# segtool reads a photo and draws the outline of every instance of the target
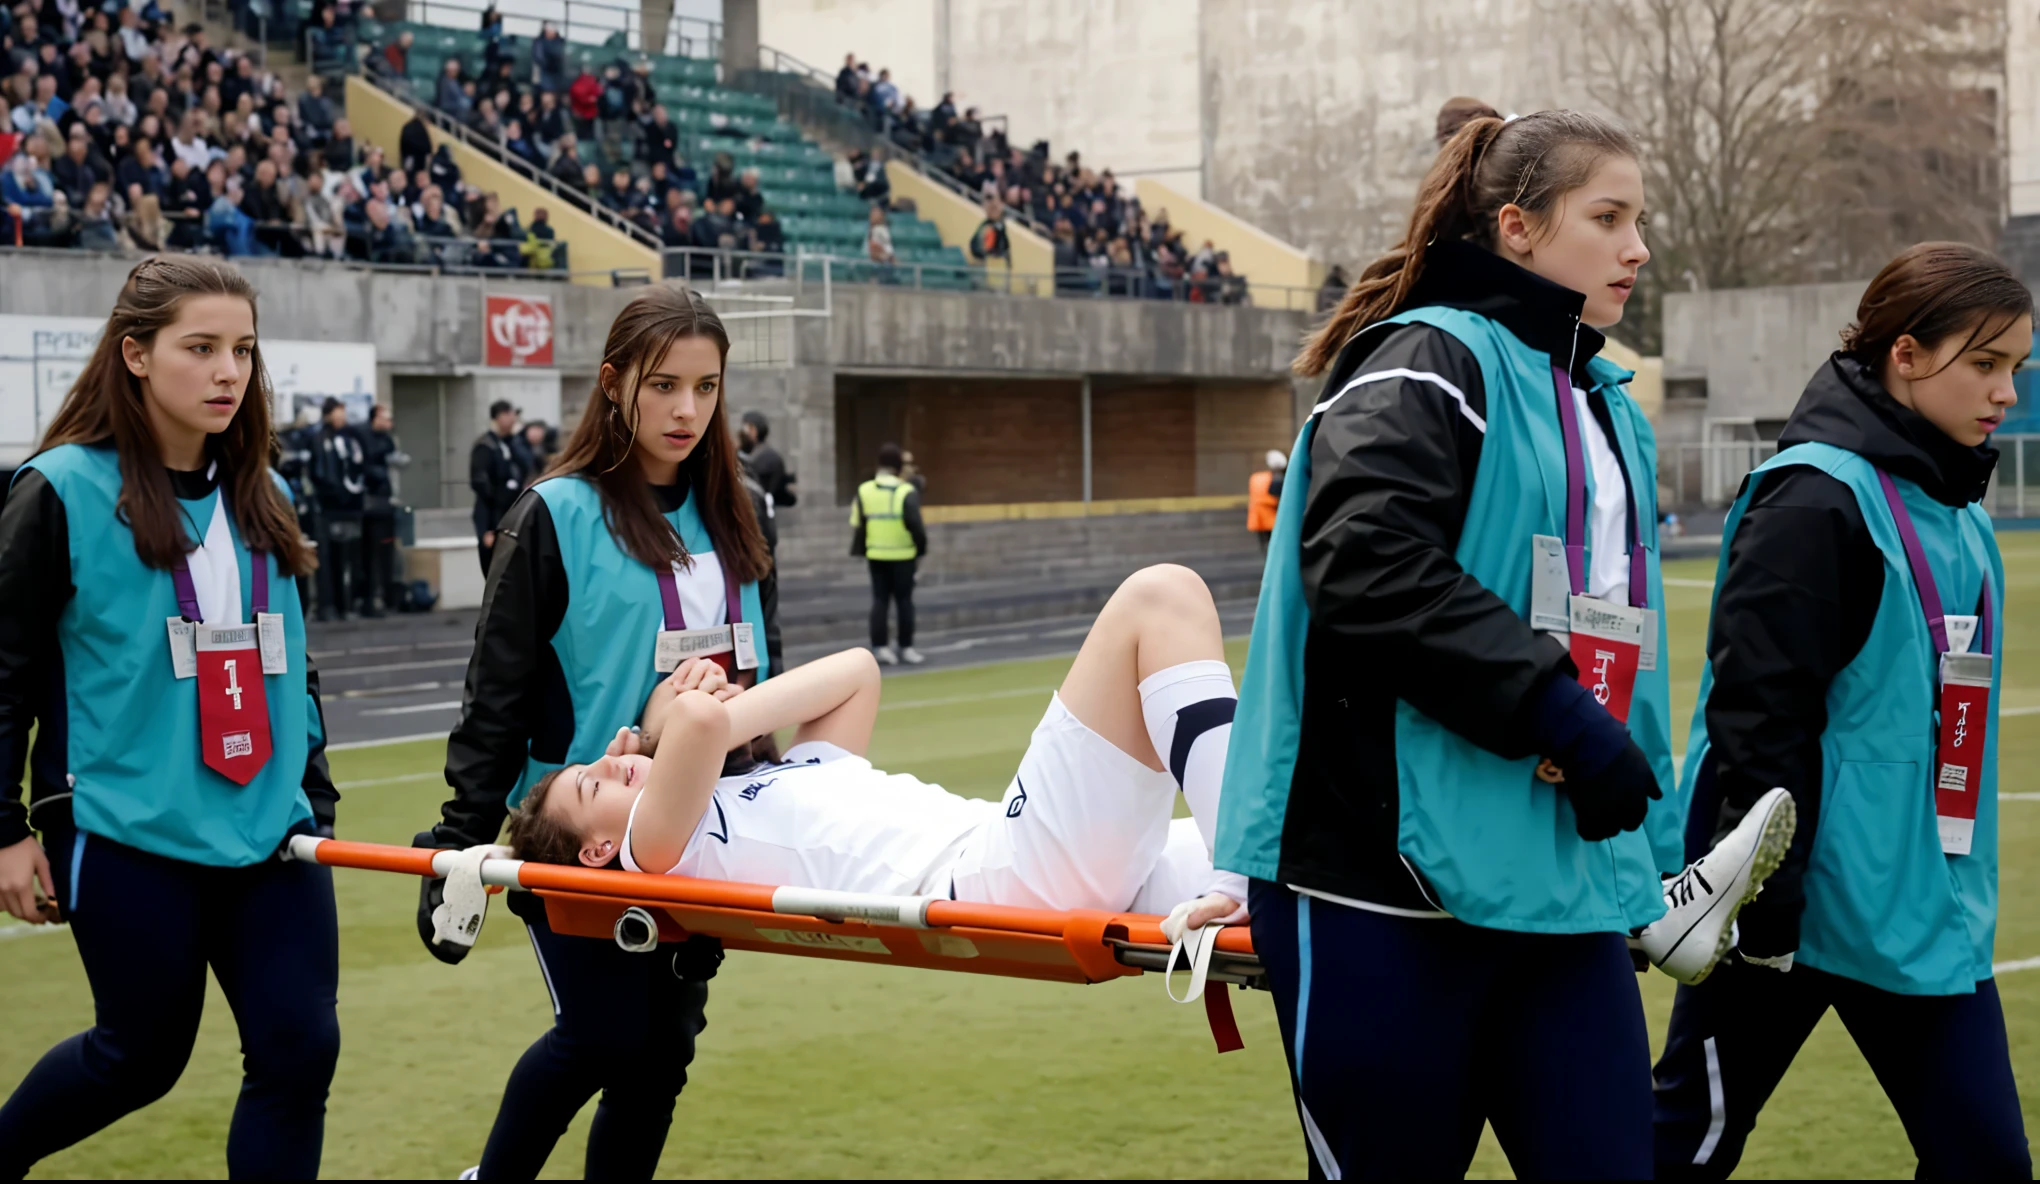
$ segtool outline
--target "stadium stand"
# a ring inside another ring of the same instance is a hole
[[[836,101],[860,114],[879,135],[952,177],[966,193],[999,200],[1011,216],[1017,216],[1053,241],[1057,294],[1114,296],[1235,304],[1248,300],[1248,282],[1235,272],[1229,255],[1207,239],[1192,249],[1163,208],[1149,216],[1137,194],[1123,190],[1110,169],[1092,170],[1075,150],[1056,162],[1045,140],[1024,150],[1010,143],[1003,119],[985,119],[975,106],[959,110],[952,92],[932,108],[923,108],[891,82],[889,72],[849,55],[834,79]]]
[[[0,90],[0,157],[7,162],[0,188],[0,242],[14,245],[144,252],[168,248],[233,256],[323,257],[392,266],[558,272],[568,269],[567,252],[537,209],[526,219],[474,184],[444,155],[402,162],[358,142],[324,80],[309,80],[294,93],[252,52],[214,44],[205,24],[180,25],[155,3],[107,9],[24,2],[0,12],[0,43],[6,71]]]
[[[772,98],[719,86],[715,60],[636,52],[621,31],[598,46],[564,40],[548,24],[537,37],[521,38],[502,32],[501,20],[490,12],[472,29],[358,18],[343,29],[324,15],[306,30],[306,55],[320,72],[344,73],[357,65],[377,85],[431,110],[440,127],[461,126],[469,144],[555,180],[563,197],[667,252],[666,274],[707,275],[721,256],[726,270],[749,276],[785,274],[784,256],[803,253],[845,260],[834,272],[842,281],[890,280],[899,265],[921,264],[927,286],[973,286],[972,269],[961,252],[943,245],[937,230],[883,192],[864,196],[838,185],[845,164],[782,118]],[[890,263],[875,262],[871,256],[869,210],[875,199],[886,207],[893,248]],[[299,13],[310,12],[306,0],[292,0]]]

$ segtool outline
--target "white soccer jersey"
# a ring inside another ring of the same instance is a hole
[[[949,873],[967,837],[1002,808],[997,802],[963,798],[904,774],[889,774],[833,745],[813,742],[789,749],[784,762],[718,781],[704,816],[670,874],[761,884],[905,895],[947,894]],[[627,870],[641,870],[632,858],[627,830],[622,859]]]

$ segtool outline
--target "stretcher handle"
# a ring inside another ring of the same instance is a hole
[[[979,904],[941,899],[797,889],[668,875],[656,875],[491,858],[480,865],[483,883],[518,890],[540,890],[648,903],[702,906],[815,917],[822,920],[852,919],[917,928],[979,928],[1067,939],[1074,917],[1071,912]],[[290,840],[291,857],[324,865],[426,876],[443,875],[455,852],[303,836]],[[1096,914],[1101,928],[1130,943],[1168,947],[1159,918],[1130,914]],[[1228,926],[1218,937],[1217,951],[1252,956],[1251,934],[1245,926]]]

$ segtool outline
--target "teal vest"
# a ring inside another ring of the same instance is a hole
[[[303,617],[294,579],[275,573],[273,560],[265,562],[271,611],[283,613],[289,672],[264,676],[273,754],[251,783],[240,787],[204,765],[200,751],[196,679],[173,679],[165,619],[179,614],[172,574],[145,566],[135,552],[132,533],[114,512],[122,486],[117,453],[110,447],[64,445],[35,456],[22,467],[41,472],[65,505],[74,595],[59,617],[57,638],[62,658],[67,771],[73,779],[73,816],[79,830],[167,858],[215,866],[246,866],[269,858],[293,827],[312,818],[302,783],[310,744],[323,737],[308,695]],[[193,544],[202,538],[220,493],[216,490],[203,499],[179,502]],[[246,620],[254,583],[249,554],[230,514],[229,523],[240,567]]]
[[[547,762],[527,755],[526,771],[508,802],[514,807],[537,780],[563,764],[580,764],[600,757],[618,727],[636,723],[651,692],[661,678],[654,666],[655,639],[665,623],[656,573],[620,549],[607,525],[596,486],[579,476],[543,480],[531,487],[545,502],[555,529],[569,590],[568,605],[551,643],[561,667],[573,711],[574,733],[564,762]],[[674,525],[690,557],[713,554],[713,542],[691,497],[665,518]],[[756,583],[744,583],[739,591],[743,619],[755,624],[760,681],[771,674],[765,648],[762,604]]]
[[[1903,995],[1972,994],[1977,982],[1990,978],[1997,908],[1997,745],[2003,642],[1996,641],[1983,768],[1971,855],[1943,855],[1937,831],[1934,788],[1937,660],[1897,528],[1870,461],[1843,449],[1815,442],[1786,449],[1752,474],[1726,519],[1716,583],[1724,580],[1735,531],[1752,495],[1769,473],[1794,465],[1816,468],[1850,487],[1885,561],[1882,594],[1869,636],[1857,657],[1837,675],[1827,692],[1828,727],[1821,737],[1821,809],[1804,882],[1806,898],[1796,962]],[[1914,522],[1946,612],[1974,613],[1984,578],[1992,582],[1993,638],[2003,639],[2004,574],[1989,517],[1979,504],[1954,509],[1931,498],[1913,482],[1892,478]],[[1703,672],[1682,779],[1689,792],[1711,754],[1705,714],[1713,682],[1711,663]]]
[[[1431,882],[1447,912],[1471,924],[1514,931],[1555,933],[1624,931],[1647,924],[1663,913],[1658,874],[1684,865],[1678,811],[1653,802],[1644,831],[1593,844],[1578,838],[1570,804],[1557,789],[1535,778],[1536,757],[1508,761],[1465,739],[1401,701],[1395,723],[1400,805],[1398,849]],[[1496,322],[1470,312],[1427,306],[1392,317],[1390,323],[1425,323],[1450,333],[1475,354],[1488,398],[1485,438],[1456,559],[1469,574],[1528,620],[1533,534],[1562,534],[1565,481],[1564,450],[1548,355],[1532,350]],[[1279,876],[1281,836],[1300,732],[1304,645],[1310,619],[1298,568],[1305,497],[1284,498],[1277,512],[1229,754],[1217,838],[1218,866],[1267,881]],[[1662,610],[1662,583],[1656,551],[1655,442],[1649,423],[1621,389],[1632,374],[1597,358],[1589,373],[1611,411],[1617,447],[1627,467],[1646,544],[1649,606]],[[1658,670],[1637,676],[1628,727],[1669,795],[1673,787],[1668,664],[1660,610]],[[1292,453],[1289,487],[1308,489],[1314,419],[1302,429]]]

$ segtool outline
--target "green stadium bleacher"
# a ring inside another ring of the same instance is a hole
[[[585,67],[599,76],[607,66],[649,61],[651,86],[680,132],[677,146],[681,157],[705,179],[717,154],[727,154],[738,171],[756,168],[767,205],[780,219],[789,254],[801,251],[845,257],[832,274],[850,282],[908,283],[914,263],[926,266],[919,279],[923,286],[959,289],[983,287],[981,277],[959,248],[943,246],[937,228],[910,213],[894,212],[890,220],[898,266],[889,272],[865,261],[869,203],[836,187],[834,157],[781,117],[773,97],[721,87],[715,60],[647,55],[629,49],[621,31],[599,46],[570,41],[565,56],[569,76]],[[448,58],[461,58],[465,77],[479,76],[485,45],[479,30],[404,22],[383,25],[364,19],[360,34],[378,45],[406,30],[414,35],[405,73],[426,97]],[[584,144],[584,157],[607,173],[630,165],[611,152],[619,140]],[[520,64],[528,63],[531,38],[518,37],[515,46]],[[311,0],[288,0],[308,20]]]

